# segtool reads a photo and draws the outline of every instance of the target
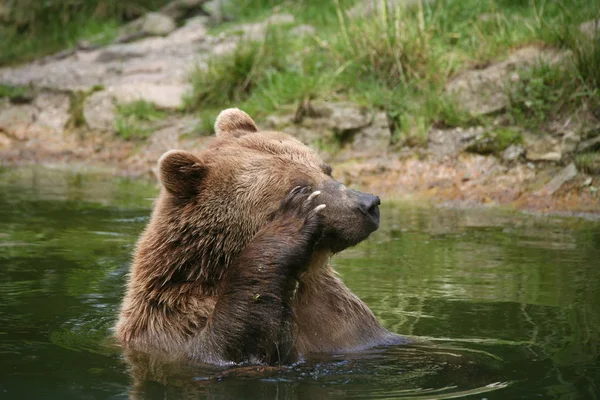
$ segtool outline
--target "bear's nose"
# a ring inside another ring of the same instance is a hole
[[[364,213],[371,216],[378,216],[378,207],[380,204],[380,197],[368,194],[363,194],[359,201],[359,209]]]

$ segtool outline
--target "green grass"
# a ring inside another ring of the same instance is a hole
[[[466,149],[469,151],[474,153],[486,155],[491,154],[500,155],[505,149],[514,144],[521,144],[523,141],[523,137],[519,131],[510,127],[501,127],[485,133],[482,137],[478,139]]]
[[[576,165],[579,170],[589,174],[600,175],[600,152],[591,152],[577,155],[574,160]]]
[[[394,8],[379,0],[375,14],[351,18],[345,13],[354,1],[330,0],[319,2],[304,0],[292,2],[261,0],[233,1],[229,13],[235,20],[217,29],[235,29],[236,24],[266,18],[273,10],[293,14],[298,23],[310,23],[318,29],[316,37],[292,38],[287,27],[272,27],[262,43],[243,42],[233,54],[211,61],[207,67],[192,74],[194,90],[187,103],[190,110],[201,110],[208,131],[219,109],[234,105],[245,109],[259,119],[271,113],[286,109],[293,110],[297,105],[314,98],[352,100],[364,105],[386,111],[393,124],[395,143],[423,145],[431,126],[448,127],[487,124],[487,118],[472,119],[444,90],[445,83],[460,70],[486,65],[507,55],[517,47],[530,44],[568,47],[574,50],[577,74],[570,78],[561,67],[540,66],[524,73],[519,87],[511,87],[511,106],[508,113],[515,123],[531,127],[541,125],[548,115],[595,96],[600,78],[600,58],[596,50],[590,51],[574,32],[578,24],[600,15],[600,0],[573,0],[567,10],[559,0],[448,0],[424,1],[410,7]]]
[[[8,3],[9,14],[6,21],[0,21],[0,65],[10,65],[24,62],[76,46],[79,40],[88,40],[95,44],[102,44],[110,42],[117,36],[120,24],[137,17],[149,10],[153,10],[166,3],[167,0],[46,0],[20,0]]]
[[[10,85],[0,84],[0,98],[7,98],[12,99],[21,97],[26,95],[28,91],[29,90],[25,87],[21,86],[16,86]]]
[[[116,131],[117,135],[126,140],[139,140],[147,138],[152,132],[152,123],[160,120],[166,117],[167,113],[158,109],[151,103],[144,101],[137,101],[129,103],[116,104],[117,117],[115,123]]]

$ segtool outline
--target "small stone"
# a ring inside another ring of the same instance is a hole
[[[587,177],[582,183],[581,186],[583,187],[590,186],[592,183],[593,179],[591,177]]]
[[[273,14],[273,15],[268,18],[267,18],[266,22],[269,24],[276,25],[293,24],[295,22],[295,18],[293,15],[289,14]]]
[[[557,191],[566,183],[577,176],[578,171],[574,163],[570,163],[569,165],[564,168],[543,188],[540,192],[544,194],[551,195]]]
[[[517,144],[513,144],[506,148],[502,154],[502,159],[505,161],[509,162],[518,160],[525,152],[525,150],[522,146]]]
[[[144,18],[141,29],[144,33],[150,36],[166,36],[177,28],[174,20],[170,17],[166,15],[159,13],[153,12],[149,12],[142,18]]]
[[[313,36],[317,33],[317,31],[315,27],[311,25],[303,24],[297,26],[290,30],[290,34],[294,37]]]
[[[585,22],[579,25],[579,31],[590,38],[595,38],[600,32],[600,19],[598,20],[593,20]]]
[[[181,20],[193,14],[202,10],[202,6],[207,0],[174,0],[164,6],[160,9],[160,13],[168,16],[174,20],[177,21]]]

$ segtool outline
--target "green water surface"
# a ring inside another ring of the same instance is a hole
[[[428,342],[422,345],[374,349],[357,354],[312,355],[303,362],[276,371],[245,373],[210,366],[170,365],[162,379],[138,379],[110,338],[135,242],[148,219],[157,188],[150,184],[89,173],[62,172],[50,169],[0,170],[0,399],[175,399],[182,398],[241,399],[400,398],[431,399],[461,398],[478,399],[600,399],[600,222],[578,218],[545,217],[490,209],[460,209],[436,208],[383,202],[381,229],[362,244],[339,255],[332,260],[347,285],[366,302],[387,328],[400,334],[416,336]]]

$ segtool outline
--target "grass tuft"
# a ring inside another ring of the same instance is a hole
[[[600,152],[591,152],[589,153],[578,154],[575,158],[575,163],[578,169],[586,173],[596,175],[600,175]]]
[[[117,117],[115,121],[115,126],[117,135],[126,140],[139,140],[144,139],[152,133],[151,127],[151,123],[155,122],[166,117],[166,112],[159,110],[151,103],[144,101],[135,101],[129,103],[117,104],[116,108],[117,112]]]

